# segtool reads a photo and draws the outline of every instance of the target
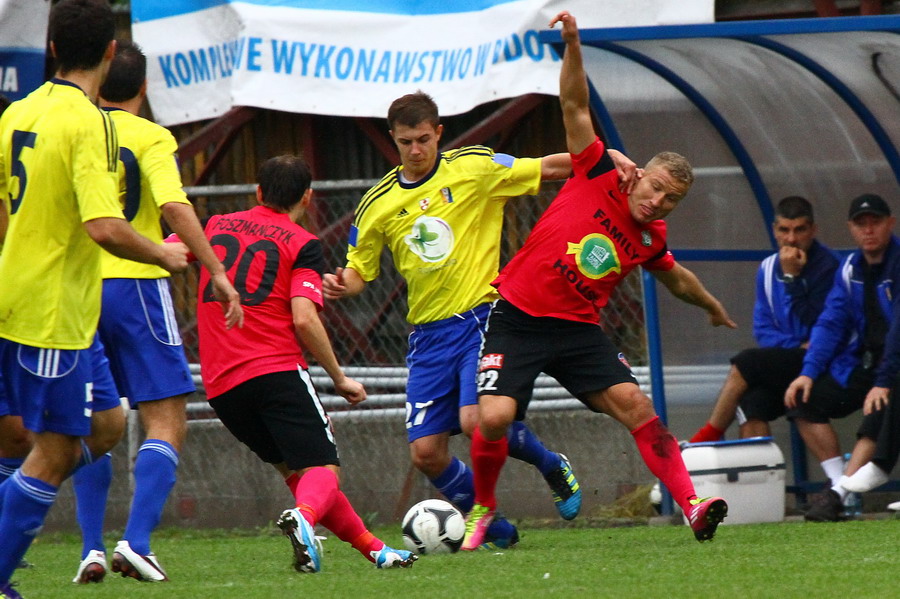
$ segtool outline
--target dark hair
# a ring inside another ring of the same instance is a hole
[[[101,63],[104,53],[115,34],[115,19],[110,6],[106,0],[63,0],[52,8],[49,19],[48,36],[55,46],[57,68],[62,74],[74,70],[87,70],[95,68]]]
[[[396,123],[410,127],[414,127],[425,121],[429,122],[435,129],[439,124],[439,117],[437,105],[429,95],[420,90],[414,93],[405,95],[393,101],[389,109],[387,117],[389,129],[393,130]]]
[[[801,218],[806,218],[810,223],[814,223],[813,209],[812,205],[806,198],[799,196],[789,196],[780,200],[776,207],[775,216],[790,220]]]
[[[146,58],[139,46],[130,40],[117,40],[116,54],[112,61],[106,78],[100,89],[100,96],[104,99],[111,102],[122,102],[132,99],[138,95],[146,77]]]
[[[260,167],[257,179],[262,192],[263,204],[286,211],[298,203],[309,188],[311,183],[311,172],[307,163],[302,157],[293,155],[283,155],[268,159]]]
[[[0,93],[0,116],[4,112],[7,107],[11,104],[11,101],[4,94]]]

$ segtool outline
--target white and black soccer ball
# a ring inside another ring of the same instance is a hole
[[[402,523],[402,530],[404,543],[407,549],[419,554],[453,553],[458,551],[462,543],[465,533],[465,519],[461,512],[448,502],[440,499],[430,499],[418,503],[411,507],[404,517]]]

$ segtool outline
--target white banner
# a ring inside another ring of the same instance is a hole
[[[45,58],[45,48],[50,0],[0,0],[0,92],[12,101],[20,99],[41,85],[44,80]]]
[[[155,119],[165,126],[219,116],[234,106],[252,106],[291,112],[344,116],[383,117],[393,98],[421,89],[434,96],[442,114],[461,114],[486,101],[532,93],[558,94],[558,58],[537,36],[559,10],[567,9],[577,16],[580,27],[609,27],[706,22],[713,21],[713,0],[614,0],[310,0],[132,0],[133,36],[148,56],[149,95]]]

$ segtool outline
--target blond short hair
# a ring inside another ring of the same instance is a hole
[[[685,194],[694,181],[693,169],[687,159],[683,156],[675,152],[669,151],[665,151],[657,154],[647,163],[645,170],[657,167],[665,168],[675,180],[681,183],[685,186]]]

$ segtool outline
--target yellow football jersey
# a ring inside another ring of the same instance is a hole
[[[401,179],[402,167],[396,167],[364,195],[356,211],[347,256],[347,266],[357,271],[365,281],[371,281],[379,275],[381,249],[388,246],[396,267],[407,283],[409,310],[407,320],[413,324],[427,323],[450,317],[498,297],[490,283],[498,272],[504,206],[507,198],[537,193],[540,185],[540,159],[514,158],[482,146],[471,146],[439,154],[435,168],[430,175],[414,183],[406,183]]]
[[[0,118],[0,195],[9,214],[9,225],[0,262],[0,337],[31,346],[58,349],[83,349],[90,346],[99,320],[101,291],[100,248],[88,235],[81,223],[98,218],[123,216],[117,201],[116,160],[118,149],[114,126],[108,116],[94,105],[81,89],[71,83],[55,79],[44,84],[21,101],[12,104]]]
[[[162,126],[123,110],[113,109],[108,112],[115,125],[119,143],[119,196],[122,212],[137,232],[155,243],[162,243],[161,214],[160,208],[165,204],[171,202],[190,204],[182,188],[182,182],[175,158],[177,145],[171,133]],[[169,273],[161,267],[119,258],[103,250],[102,267],[102,278],[128,278],[151,279],[168,277]]]

